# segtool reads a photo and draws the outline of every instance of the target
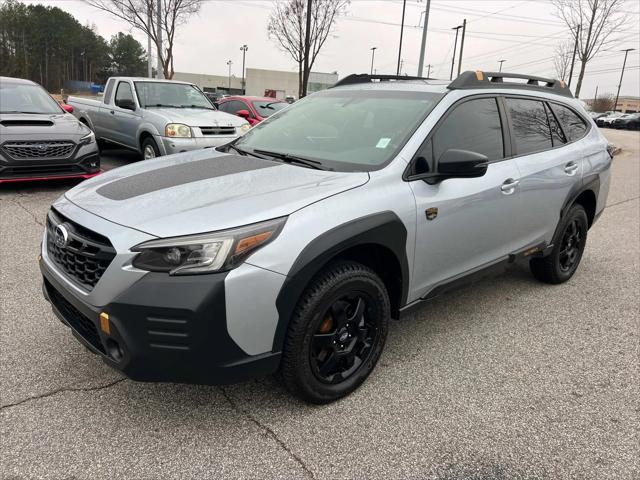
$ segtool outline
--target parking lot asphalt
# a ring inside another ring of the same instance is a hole
[[[640,368],[639,364],[640,206],[640,133],[605,130],[605,135],[623,151],[615,158],[607,209],[590,232],[582,263],[572,281],[556,287],[537,283],[522,265],[505,274],[441,297],[407,319],[392,323],[382,360],[368,381],[350,397],[328,406],[310,406],[293,399],[274,378],[223,387],[136,383],[124,378],[87,351],[55,317],[41,294],[41,280],[36,260],[46,212],[52,202],[74,182],[0,186],[0,478],[299,478],[576,479],[640,479]],[[137,159],[133,153],[106,150],[102,165],[109,169]]]

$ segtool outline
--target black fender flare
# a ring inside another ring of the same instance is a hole
[[[281,351],[289,324],[292,315],[300,297],[313,277],[330,261],[341,253],[355,246],[367,244],[375,244],[389,249],[395,256],[400,266],[402,277],[401,307],[406,302],[409,284],[409,265],[406,252],[407,229],[404,224],[394,212],[386,211],[358,218],[335,227],[322,234],[309,243],[296,258],[276,299],[276,305],[279,317],[278,323],[274,337],[273,352]]]

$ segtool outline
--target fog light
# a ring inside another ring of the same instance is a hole
[[[101,314],[100,312],[100,326],[102,331],[108,335],[110,335],[110,327],[109,316],[106,312],[102,312]]]

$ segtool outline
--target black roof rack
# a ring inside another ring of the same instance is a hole
[[[452,90],[461,89],[496,88],[496,83],[500,83],[499,88],[534,89],[553,93],[573,98],[572,93],[564,81],[560,80],[520,74],[497,72],[485,72],[479,71],[465,71],[449,84],[447,88]],[[526,84],[519,82],[505,82],[505,79],[522,79],[527,80]]]
[[[356,84],[369,83],[375,81],[398,81],[407,80],[411,81],[420,80],[431,80],[430,78],[398,75],[381,75],[359,74],[351,74],[338,81],[331,88],[340,86]]]

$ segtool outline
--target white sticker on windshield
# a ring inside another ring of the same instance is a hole
[[[376,148],[382,149],[386,148],[389,144],[391,140],[391,138],[380,138],[376,146]]]

